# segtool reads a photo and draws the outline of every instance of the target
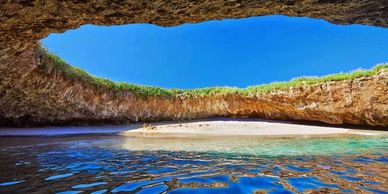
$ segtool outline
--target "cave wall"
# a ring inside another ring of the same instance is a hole
[[[304,92],[295,95],[292,89],[282,97],[275,93],[270,95],[253,97],[229,96],[219,96],[208,99],[199,98],[185,99],[178,97],[141,99],[125,93],[118,99],[112,99],[109,92],[99,93],[81,83],[70,83],[62,79],[60,75],[46,75],[39,70],[39,57],[35,49],[38,41],[51,33],[63,32],[69,29],[77,28],[83,24],[116,25],[134,23],[148,23],[163,26],[171,26],[187,23],[194,23],[208,20],[278,14],[319,18],[338,24],[361,24],[388,27],[388,1],[384,0],[225,0],[199,0],[153,1],[145,0],[127,1],[117,0],[105,1],[101,0],[85,1],[78,0],[60,1],[53,0],[43,1],[20,1],[0,1],[0,120],[15,123],[57,123],[75,120],[96,122],[105,121],[111,122],[128,120],[132,121],[145,120],[204,118],[214,116],[252,116],[261,118],[307,120],[338,124],[345,123],[387,126],[387,86],[387,75],[383,73],[377,77],[367,78],[367,82],[360,80],[354,83],[332,83],[337,86],[322,91],[325,98],[312,98],[310,94],[328,87],[324,84],[316,86],[316,91],[301,88]],[[347,85],[357,84],[349,91]],[[345,102],[347,98],[352,99],[350,105]],[[363,101],[354,101],[354,99],[363,99]]]
[[[55,0],[40,1],[36,0],[27,0],[10,1],[2,0],[0,8],[0,58],[2,63],[12,62],[20,53],[26,51],[27,47],[31,48],[39,40],[45,37],[50,33],[59,33],[71,29],[77,28],[84,24],[109,25],[117,25],[135,23],[148,23],[163,26],[173,26],[186,23],[195,23],[208,20],[216,20],[228,18],[240,18],[265,15],[280,14],[291,16],[300,16],[324,19],[335,24],[363,24],[384,27],[388,27],[388,0],[210,0],[176,0],[172,1],[158,0],[92,0],[88,1],[76,0],[59,1]]]

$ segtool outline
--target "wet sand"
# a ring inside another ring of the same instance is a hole
[[[45,127],[23,128],[0,128],[0,136],[57,136],[72,135],[95,134],[116,134],[128,130],[133,129],[137,129],[143,125],[136,124],[138,125],[116,126],[69,126],[49,127]]]

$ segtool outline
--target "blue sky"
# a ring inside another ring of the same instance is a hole
[[[104,26],[86,25],[74,30],[70,30],[60,34],[52,34],[42,41],[45,47],[63,58],[72,65],[80,67],[94,75],[118,81],[171,88],[194,88],[212,86],[234,86],[243,87],[276,81],[285,81],[297,76],[314,75],[322,75],[339,72],[346,72],[359,68],[370,68],[378,63],[388,62],[388,29],[368,26],[354,25],[335,25],[322,20],[281,16],[265,16],[251,18],[216,21],[210,21],[197,24],[186,24],[174,27],[162,27],[146,24],[134,24],[118,26]]]

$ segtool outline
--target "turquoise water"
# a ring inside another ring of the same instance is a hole
[[[338,193],[388,193],[388,137],[333,137],[319,138],[313,137],[293,138],[226,137],[196,138],[139,138],[116,136],[78,136],[74,137],[16,138],[0,138],[0,193],[160,193],[303,193],[312,191]]]

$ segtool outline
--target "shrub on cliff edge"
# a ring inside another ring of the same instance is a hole
[[[45,73],[58,75],[62,76],[66,79],[81,82],[81,83],[90,85],[100,90],[112,90],[116,94],[123,92],[130,92],[138,96],[144,97],[151,96],[172,96],[176,95],[193,96],[225,95],[232,94],[251,95],[261,93],[266,93],[278,90],[283,90],[288,89],[291,87],[297,87],[332,81],[350,80],[362,77],[366,77],[375,75],[383,70],[388,70],[388,64],[380,64],[369,70],[357,70],[347,73],[339,73],[318,77],[308,76],[310,77],[301,77],[295,78],[289,81],[279,82],[275,82],[254,86],[250,86],[246,88],[228,87],[211,87],[195,89],[168,89],[157,87],[131,84],[123,82],[114,82],[108,79],[96,77],[81,69],[68,64],[62,59],[55,54],[51,53],[40,45],[37,46],[38,53],[40,60],[40,67]]]

